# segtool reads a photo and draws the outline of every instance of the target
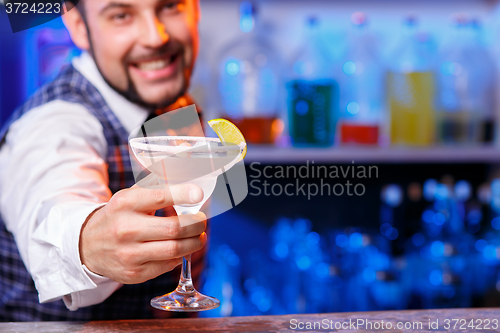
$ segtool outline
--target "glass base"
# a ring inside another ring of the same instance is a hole
[[[204,295],[195,290],[193,292],[185,293],[176,290],[166,295],[156,297],[151,300],[151,305],[155,308],[167,311],[184,312],[195,312],[214,309],[220,306],[220,301],[216,298]]]

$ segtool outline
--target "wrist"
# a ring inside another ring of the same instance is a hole
[[[80,261],[82,265],[86,266],[86,268],[94,273],[102,276],[102,275],[94,271],[95,270],[90,267],[92,266],[89,262],[87,254],[87,251],[85,251],[87,244],[87,228],[86,228],[89,222],[100,209],[104,207],[105,206],[100,206],[90,213],[83,224],[80,231],[79,244],[79,251]]]

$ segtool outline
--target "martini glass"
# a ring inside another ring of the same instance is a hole
[[[223,143],[217,138],[178,136],[155,136],[130,139],[129,143],[135,155],[140,163],[159,178],[160,182],[170,185],[188,183],[197,185],[203,189],[203,200],[197,204],[174,204],[174,208],[177,213],[182,225],[182,216],[188,214],[196,214],[214,191],[218,176],[232,167],[240,160],[245,144],[239,145]],[[183,258],[181,276],[177,288],[173,292],[151,299],[151,305],[156,308],[169,311],[186,312],[193,312],[213,309],[218,307],[220,303],[218,299],[201,294],[194,288],[191,276],[191,254]]]

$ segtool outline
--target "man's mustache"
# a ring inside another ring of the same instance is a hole
[[[157,58],[162,58],[169,57],[182,52],[182,47],[178,45],[168,45],[168,44],[164,46],[149,53],[130,57],[130,58],[126,59],[127,64],[128,63],[136,63],[146,61]]]

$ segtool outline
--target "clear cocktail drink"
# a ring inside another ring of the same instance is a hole
[[[221,143],[220,139],[201,137],[154,136],[130,139],[130,145],[136,157],[142,165],[157,176],[161,182],[169,186],[188,183],[197,185],[202,188],[204,196],[200,203],[191,205],[174,203],[174,208],[179,216],[182,225],[182,215],[189,214],[196,214],[213,192],[219,175],[228,170],[240,160],[245,144],[239,145],[227,143]],[[151,305],[156,308],[172,311],[197,311],[213,309],[219,306],[219,301],[215,298],[201,294],[194,288],[191,278],[191,256],[184,257],[181,277],[178,286],[174,292],[152,299]]]

